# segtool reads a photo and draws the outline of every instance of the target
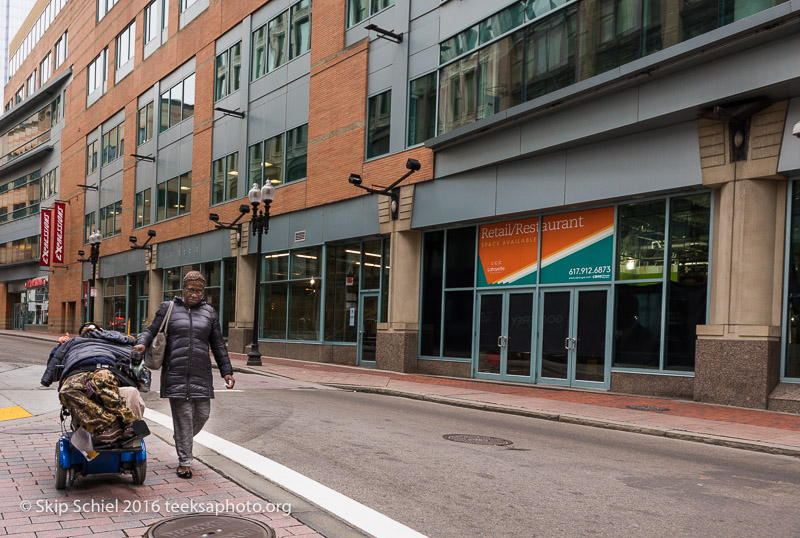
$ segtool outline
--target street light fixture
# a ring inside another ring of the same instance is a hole
[[[94,302],[92,292],[95,288],[96,268],[99,258],[100,245],[102,241],[102,235],[99,230],[95,230],[88,238],[90,245],[90,255],[88,259],[84,258],[85,251],[81,250],[77,250],[80,257],[78,261],[83,262],[88,262],[92,264],[92,272],[89,289],[88,306],[87,321],[93,321],[94,309]]]
[[[252,234],[257,236],[257,256],[254,292],[253,339],[247,362],[248,366],[262,366],[261,355],[258,347],[259,333],[260,287],[262,256],[262,236],[269,232],[270,205],[275,195],[275,187],[268,181],[260,188],[255,182],[248,194],[249,201],[253,207],[253,213],[251,221]],[[263,211],[259,208],[263,201]]]
[[[390,211],[392,220],[397,220],[399,216],[399,207],[400,201],[398,185],[404,180],[417,171],[421,169],[420,161],[409,158],[406,164],[406,168],[410,170],[390,185],[385,187],[374,185],[371,187],[364,186],[362,177],[356,173],[351,173],[348,179],[349,183],[370,193],[386,196],[390,198]]]

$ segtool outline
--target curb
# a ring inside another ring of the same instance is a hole
[[[579,415],[563,414],[541,411],[471,401],[377,387],[338,384],[334,383],[316,383],[325,386],[357,392],[380,394],[485,411],[522,416],[532,418],[627,432],[707,444],[743,450],[800,458],[800,449],[784,445],[690,432],[683,430],[678,430],[639,425],[623,422],[584,417]],[[234,372],[248,373],[283,379],[295,379],[290,377],[262,371],[252,367],[233,366]],[[216,369],[216,363],[211,366]]]
[[[36,334],[31,333],[27,333],[23,331],[9,331],[0,333],[0,335],[4,336],[8,336],[20,338],[24,338],[57,343],[59,335],[54,335],[54,337],[44,336],[40,336]]]

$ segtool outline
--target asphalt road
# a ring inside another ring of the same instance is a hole
[[[271,458],[428,536],[654,536],[797,536],[800,525],[800,466],[797,459],[668,439],[493,413],[386,396],[359,393],[255,375],[236,374],[236,391],[225,391],[220,380],[207,431]],[[27,357],[43,366],[50,344],[26,342],[20,347],[12,338],[0,337],[0,362],[23,362]],[[442,438],[447,434],[473,434],[507,439],[514,444],[504,447],[458,443]],[[149,407],[168,414],[170,409],[154,392],[144,395]]]

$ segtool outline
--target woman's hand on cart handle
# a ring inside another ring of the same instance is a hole
[[[133,346],[131,354],[135,353],[133,352],[138,352],[142,353],[146,351],[146,347],[142,344],[137,344]]]

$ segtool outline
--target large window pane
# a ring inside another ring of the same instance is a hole
[[[476,230],[474,226],[447,230],[447,252],[445,282],[445,288],[461,288],[474,286],[474,281]]]
[[[226,191],[225,196],[227,200],[231,200],[237,198],[238,188],[238,152],[227,156],[226,159]]]
[[[268,27],[268,39],[269,43],[268,58],[268,72],[286,63],[288,54],[287,47],[287,30],[289,10],[283,13],[269,22]]]
[[[529,100],[567,86],[576,82],[575,50],[577,11],[578,5],[576,4],[531,25],[526,32],[525,98]]]
[[[477,113],[478,52],[442,68],[440,77],[439,110],[438,126],[439,134],[450,131],[456,128],[476,121]]]
[[[579,40],[580,46],[580,79],[583,80],[630,62],[642,56],[641,34],[642,22],[642,0],[582,0],[579,26],[582,30]]]
[[[170,114],[170,92],[168,91],[162,94],[160,98],[160,123],[159,132],[162,132],[169,128],[170,124],[169,116]]]
[[[290,326],[289,338],[295,340],[319,340],[319,328],[320,318],[319,314],[320,300],[319,292],[321,283],[319,279],[309,280],[300,281],[291,283],[291,296],[289,322]]]
[[[369,98],[368,104],[367,127],[367,147],[366,156],[368,159],[389,153],[390,149],[391,96],[391,90],[390,90]]]
[[[451,38],[441,43],[440,48],[440,62],[443,63],[459,56],[475,48],[478,44],[479,30],[479,26],[478,25],[463,31]]]
[[[325,341],[348,342],[355,342],[357,338],[356,315],[359,290],[359,279],[360,247],[358,243],[353,244],[329,246],[327,250],[326,275]]]
[[[665,218],[666,209],[664,199],[655,201],[623,205],[618,207],[618,230],[617,234],[618,248],[618,279],[654,279],[663,277],[664,240]]]
[[[287,291],[288,287],[288,283],[261,284],[262,295],[261,299],[260,334],[261,338],[270,339],[286,339]]]
[[[307,149],[308,123],[287,132],[286,153],[286,183],[306,178],[307,160]]]
[[[472,353],[472,327],[474,296],[473,290],[465,291],[445,292],[444,320],[443,357],[470,358]]]
[[[289,252],[282,252],[280,253],[275,253],[264,255],[264,264],[262,274],[262,281],[287,280],[289,273]]]
[[[215,67],[215,90],[214,97],[216,101],[224,97],[228,94],[228,51],[226,51],[216,56]]]
[[[216,204],[221,203],[224,199],[225,177],[225,158],[215,160],[212,164],[212,196],[211,203]]]
[[[273,184],[278,184],[282,182],[283,178],[283,164],[284,146],[283,142],[284,138],[282,134],[264,141],[264,159],[263,163],[264,173],[264,182],[270,181]]]
[[[787,308],[787,326],[785,367],[783,375],[787,377],[800,378],[800,186],[794,181],[792,189],[792,208],[789,225],[790,229],[790,237],[788,271]]]
[[[422,143],[427,139],[435,137],[436,111],[437,73],[433,72],[410,82],[409,93],[408,132],[407,145],[410,146]]]
[[[250,80],[254,80],[262,76],[266,73],[266,34],[267,30],[266,26],[263,26],[252,33],[251,69]]]
[[[367,16],[368,0],[348,0],[347,11],[347,26],[350,27],[364,20]]]
[[[311,0],[302,0],[291,7],[291,25],[290,60],[310,50],[311,24]]]
[[[248,184],[255,183],[262,186],[263,154],[262,156],[263,143],[257,143],[257,144],[250,146],[248,152],[249,156],[248,161],[249,162],[248,169]]]
[[[191,208],[191,172],[189,172],[180,176],[179,196],[178,197],[178,213],[181,214],[188,213]]]
[[[524,32],[520,31],[498,41],[480,51],[478,93],[478,106],[477,119],[484,118],[507,109],[523,101],[523,73],[524,55],[523,38]]]
[[[524,2],[516,2],[500,12],[482,21],[480,25],[480,39],[481,43],[485,43],[494,39],[519,26],[523,23],[524,7]]]
[[[614,350],[613,366],[636,368],[659,369],[659,359],[661,324],[662,283],[652,284],[620,284],[616,286]]]
[[[230,49],[230,63],[231,67],[230,72],[230,93],[237,91],[240,87],[241,73],[241,42],[239,42]]]
[[[179,212],[179,207],[180,203],[179,198],[179,177],[169,179],[166,183],[167,192],[166,197],[167,197],[166,218],[171,218],[177,216]]]
[[[170,104],[169,125],[170,127],[175,125],[181,121],[181,117],[183,94],[183,85],[179,83],[170,90]]]
[[[322,275],[320,269],[321,263],[321,249],[318,247],[312,247],[310,248],[292,251],[291,256],[291,279],[307,279],[318,278]]]
[[[441,307],[442,297],[444,253],[444,231],[437,231],[424,234],[423,243],[422,290],[422,298],[420,338],[420,354],[424,356],[440,356],[441,322]]]
[[[184,120],[193,116],[195,100],[195,76],[193,73],[183,81],[183,102],[182,119]]]
[[[382,240],[365,241],[363,246],[364,252],[362,278],[362,289],[366,290],[373,289],[377,290],[380,286],[382,259],[381,250]]]

